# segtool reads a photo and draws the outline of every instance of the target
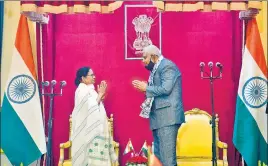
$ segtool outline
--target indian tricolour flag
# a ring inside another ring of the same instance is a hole
[[[242,66],[240,77],[236,107],[236,112],[234,129],[233,142],[237,149],[241,154],[248,166],[256,166],[259,164],[267,165],[267,145],[267,114],[265,113],[267,105],[267,68],[263,49],[257,24],[255,19],[248,22],[246,36],[246,43],[243,55]]]
[[[14,51],[12,57],[11,67],[3,99],[1,115],[1,147],[12,164],[17,166],[21,163],[28,165],[40,158],[42,154],[46,153],[46,147],[44,130],[39,93],[37,82],[37,77],[33,57],[29,31],[27,20],[25,16],[21,15],[16,36]]]
[[[134,151],[134,150],[131,140],[129,140],[127,144],[123,154],[125,155],[126,154],[132,151]]]
[[[145,141],[141,149],[142,153],[143,156],[148,157],[148,149],[147,142]]]

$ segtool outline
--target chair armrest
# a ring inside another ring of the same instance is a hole
[[[227,143],[221,142],[222,141],[217,141],[217,146],[222,149],[227,149],[228,147]]]
[[[68,142],[62,143],[60,145],[60,149],[66,149],[71,147],[71,141],[66,141]]]
[[[114,141],[113,140],[113,144],[115,148],[119,148],[119,143]]]
[[[148,163],[147,161],[148,166],[150,166],[151,163],[150,163],[152,152],[152,147],[148,145],[148,157],[147,155]]]
[[[119,143],[114,141],[113,142],[113,143],[115,150],[116,155],[118,159],[115,164],[112,165],[115,166],[119,166]]]
[[[223,159],[224,165],[228,165],[227,156],[227,150],[228,146],[227,143],[221,142],[222,141],[217,141],[217,146],[222,149],[223,149]]]
[[[71,147],[71,141],[66,141],[68,142],[62,143],[60,145],[60,156],[58,166],[62,166],[62,165],[64,161],[64,149],[67,149]]]

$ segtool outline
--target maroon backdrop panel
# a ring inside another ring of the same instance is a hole
[[[141,103],[144,99],[144,95],[136,91],[131,85],[132,79],[140,79],[147,80],[149,73],[142,65],[141,61],[137,60],[124,60],[124,8],[122,7],[113,14],[109,15],[92,14],[62,15],[57,15],[51,16],[50,24],[43,33],[47,33],[45,37],[47,43],[43,46],[46,51],[44,63],[45,80],[54,78],[58,81],[63,80],[67,80],[67,87],[65,87],[63,97],[55,97],[54,114],[53,144],[54,164],[56,165],[59,158],[59,144],[68,140],[69,126],[68,120],[73,108],[75,87],[74,82],[76,70],[83,66],[89,66],[94,70],[97,80],[97,84],[102,80],[108,81],[108,95],[105,101],[105,105],[108,115],[114,114],[115,140],[120,143],[120,162],[123,166],[130,155],[122,155],[128,140],[131,138],[135,150],[139,151],[146,139],[151,145],[152,137],[148,120],[139,117]],[[241,60],[241,24],[238,18],[238,13],[234,12],[218,12],[210,13],[191,12],[187,13],[162,13],[162,51],[164,56],[174,61],[179,67],[182,73],[183,81],[183,98],[185,109],[199,108],[211,113],[210,91],[209,80],[200,80],[199,65],[201,61],[207,62],[212,61],[215,63],[218,61],[224,65],[223,75],[223,79],[215,81],[215,109],[220,118],[220,139],[228,144],[228,159],[231,166],[234,165],[234,158],[235,152],[232,142],[232,138],[236,96]]]

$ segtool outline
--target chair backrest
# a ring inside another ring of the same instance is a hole
[[[207,112],[206,112],[196,108],[189,111],[185,112],[185,116],[186,122],[182,124],[178,132],[177,143],[177,158],[211,158],[212,156],[212,128],[210,123],[211,117]],[[216,140],[218,140],[218,118],[216,118]]]
[[[72,116],[70,114],[69,123],[69,141],[71,139],[72,131]]]
[[[114,138],[114,129],[113,122],[114,124],[113,113],[112,115],[111,113],[110,118],[108,118],[108,121],[109,129],[111,133],[110,133],[112,138]]]

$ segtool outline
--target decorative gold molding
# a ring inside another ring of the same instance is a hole
[[[183,1],[171,2],[173,3],[166,1],[153,1],[153,6],[157,7],[158,11],[165,11],[182,12],[197,11],[199,10],[205,12],[210,12],[219,10],[223,11],[240,10],[242,11],[250,9],[256,9],[261,10],[262,8],[261,2],[260,0],[256,1],[240,2],[232,2],[225,0],[227,1],[220,1],[215,0],[207,2],[200,2],[190,3],[189,4],[187,0],[181,0]]]
[[[51,13],[55,14],[66,13],[92,13],[96,12],[103,13],[113,13],[114,11],[115,10],[121,7],[123,3],[123,1],[115,1],[104,6],[100,3],[90,3],[89,5],[79,4],[74,4],[73,6],[69,6],[66,4],[62,4],[58,6],[55,6],[51,4],[44,4],[44,6],[38,6],[34,3],[21,4],[21,12],[26,12],[32,11],[30,12],[45,13]]]
[[[183,6],[183,11],[196,11],[204,9],[204,2],[198,2],[194,4],[192,4],[184,3]]]
[[[212,117],[210,114],[203,110],[201,110],[198,108],[192,108],[194,109],[185,112],[185,115],[194,114],[198,114],[203,115],[201,114],[208,116],[210,120]],[[214,115],[216,116],[216,122],[218,122],[219,121],[218,114]]]

